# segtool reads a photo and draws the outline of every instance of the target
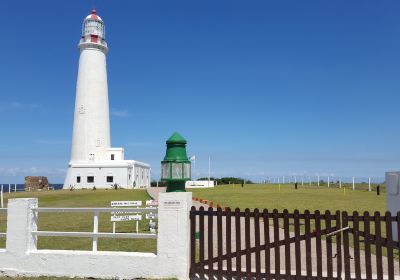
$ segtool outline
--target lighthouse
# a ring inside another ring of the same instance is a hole
[[[97,14],[96,10],[92,10],[91,14],[84,19],[82,27],[82,34],[78,46],[80,53],[76,91],[71,156],[65,181],[64,188],[109,188],[117,186],[124,188],[141,188],[150,186],[150,165],[137,161],[124,159],[124,148],[111,148],[108,91],[106,61],[106,57],[108,50],[106,39],[104,22]]]

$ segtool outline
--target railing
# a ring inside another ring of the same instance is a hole
[[[152,239],[157,238],[157,234],[153,233],[116,233],[100,232],[98,231],[99,225],[99,214],[102,213],[123,212],[124,213],[154,213],[158,211],[158,208],[37,208],[32,210],[37,213],[66,213],[71,212],[75,213],[92,212],[93,214],[93,232],[72,232],[50,231],[32,231],[32,234],[37,237],[41,236],[54,237],[83,237],[92,238],[92,251],[97,251],[97,242],[98,238],[129,238]]]

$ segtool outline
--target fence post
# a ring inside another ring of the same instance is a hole
[[[161,261],[170,274],[171,277],[176,277],[180,279],[189,277],[190,259],[190,219],[189,215],[192,204],[192,192],[172,192],[170,193],[159,193],[159,199],[158,222],[157,255],[162,259]]]
[[[37,238],[32,235],[32,231],[37,231],[37,213],[33,211],[38,205],[38,198],[21,198],[19,199],[11,199],[8,201],[7,222],[7,231],[6,250],[11,253],[17,255],[25,255],[26,253],[37,249]]]
[[[99,217],[99,211],[95,211],[94,213],[93,222],[93,233],[98,233]],[[98,237],[93,237],[92,246],[92,251],[95,252],[97,251],[97,243]]]
[[[1,208],[4,208],[4,204],[3,191],[3,185],[1,185],[1,189],[0,194],[1,198],[0,196],[1,205]]]

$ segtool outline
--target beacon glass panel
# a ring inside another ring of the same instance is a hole
[[[177,179],[182,178],[182,163],[172,163],[172,178]]]
[[[191,167],[190,163],[185,163],[184,166],[184,178],[190,178],[191,176]]]
[[[162,177],[163,179],[167,179],[170,178],[170,164],[168,163],[162,163]]]

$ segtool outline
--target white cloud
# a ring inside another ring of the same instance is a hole
[[[36,139],[32,141],[34,142],[34,143],[46,145],[64,145],[69,143],[69,141],[65,140],[48,139]]]
[[[42,107],[38,104],[34,103],[23,103],[16,101],[12,101],[14,102],[9,102],[0,104],[0,112],[16,110],[29,109],[36,109]]]
[[[17,167],[0,167],[0,176],[8,176],[12,177],[21,176],[40,175],[45,176],[58,176],[65,175],[66,173],[66,169],[53,169],[33,167],[23,167],[25,168]]]
[[[129,116],[129,112],[127,110],[111,109],[110,113],[112,116],[119,117],[127,117]]]
[[[146,147],[153,146],[153,143],[147,142],[130,142],[132,143],[128,143],[123,146],[127,147]]]

